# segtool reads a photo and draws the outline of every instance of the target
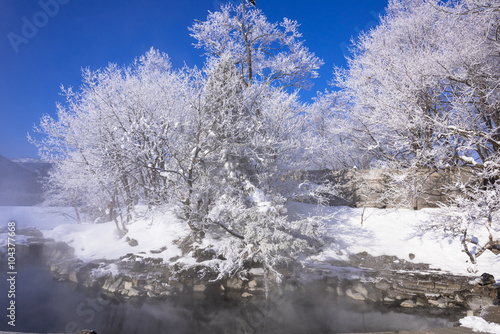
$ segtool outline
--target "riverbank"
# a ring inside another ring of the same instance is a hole
[[[314,216],[324,217],[324,231],[330,238],[321,253],[306,259],[301,259],[305,265],[326,269],[325,264],[341,261],[348,262],[350,257],[354,254],[366,253],[372,256],[393,256],[405,262],[399,265],[402,270],[406,264],[423,264],[434,271],[452,275],[471,276],[488,273],[500,279],[500,257],[488,250],[478,257],[478,264],[471,264],[468,255],[464,253],[460,234],[448,225],[440,223],[445,213],[440,209],[407,210],[337,207],[325,207],[289,201],[287,208],[290,220]],[[114,222],[99,224],[78,224],[70,218],[73,210],[66,208],[15,207],[0,207],[0,221],[16,220],[17,228],[34,227],[43,232],[44,237],[64,242],[74,249],[74,256],[85,262],[99,260],[114,261],[131,254],[137,258],[149,258],[168,263],[189,265],[200,260],[196,258],[201,250],[216,247],[216,241],[207,236],[200,242],[189,245],[182,242],[190,233],[189,227],[175,216],[172,208],[167,207],[149,211],[145,208],[138,207],[134,221],[127,226],[128,232],[126,236],[117,234]],[[0,245],[6,244],[5,232],[0,229]],[[482,240],[479,230],[477,235],[469,234],[468,238]],[[500,232],[491,230],[495,238]],[[475,247],[469,247],[471,252],[477,251]]]
[[[200,299],[216,296],[239,301],[263,299],[269,291],[303,291],[312,285],[329,298],[344,298],[365,303],[385,305],[406,313],[418,313],[423,310],[443,314],[450,312],[461,313],[471,309],[477,316],[484,309],[498,302],[499,286],[496,280],[500,267],[500,260],[491,254],[483,254],[477,267],[467,263],[468,257],[460,251],[462,246],[449,232],[429,227],[440,212],[433,209],[418,211],[339,208],[322,208],[300,203],[290,203],[288,209],[291,217],[322,214],[329,217],[326,226],[333,240],[320,254],[303,260],[304,268],[283,268],[284,281],[278,285],[266,276],[261,268],[250,268],[245,275],[211,283],[216,274],[210,271],[210,264],[221,260],[212,258],[207,243],[191,244],[184,242],[190,230],[168,210],[151,214],[146,212],[129,226],[129,233],[124,237],[114,234],[114,224],[76,224],[65,218],[39,208],[10,208],[0,211],[1,218],[15,219],[19,232],[16,238],[18,253],[43,251],[45,259],[55,279],[100,291],[119,301],[145,298],[162,299],[186,293]],[[492,274],[489,283],[479,280],[482,273]],[[31,229],[25,228],[38,221],[44,224]]]
[[[354,307],[361,307],[359,317],[366,312],[363,305],[379,305],[398,313],[454,318],[453,323],[465,316],[466,310],[474,310],[474,315],[480,315],[482,310],[495,303],[499,288],[494,284],[482,285],[471,277],[456,276],[433,272],[424,264],[410,263],[392,256],[373,257],[365,253],[352,255],[349,263],[328,263],[329,272],[327,276],[324,268],[318,271],[310,270],[306,278],[301,279],[289,272],[281,284],[269,283],[269,301],[283,308],[283,293],[311,296],[312,292],[322,298],[333,300],[341,299],[343,306],[353,302]],[[257,268],[250,270],[246,280],[234,278],[216,282],[209,282],[209,276],[202,278],[198,277],[196,268],[173,279],[167,267],[162,263],[149,265],[141,259],[130,262],[128,258],[104,265],[100,262],[84,262],[74,257],[74,250],[66,244],[49,239],[45,239],[40,231],[33,229],[20,230],[26,241],[18,245],[19,256],[25,256],[41,260],[49,264],[53,277],[57,280],[99,291],[105,299],[121,303],[128,300],[177,298],[194,298],[202,303],[206,301],[231,300],[237,304],[243,303],[262,316],[261,310],[267,306],[258,301],[265,300],[265,289],[264,270]],[[96,277],[92,273],[98,268],[103,266],[112,265],[116,274]],[[244,317],[240,323],[247,323],[252,317]],[[408,333],[435,333],[421,330]],[[322,305],[319,300],[312,298],[312,302]],[[465,330],[461,333],[471,333]]]
[[[292,219],[314,214],[328,217],[326,227],[332,238],[331,244],[326,244],[322,253],[303,260],[301,268],[283,268],[284,283],[278,285],[260,268],[250,268],[239,277],[214,282],[218,274],[214,267],[224,260],[215,257],[212,248],[216,240],[193,242],[189,239],[189,228],[175,217],[168,208],[153,214],[144,213],[130,227],[126,237],[114,235],[114,223],[96,224],[60,224],[48,229],[30,232],[30,248],[36,248],[42,236],[52,242],[46,243],[46,257],[52,273],[56,279],[99,289],[122,298],[160,298],[181,293],[228,295],[239,298],[249,298],[262,295],[270,288],[294,290],[309,282],[320,282],[326,292],[334,296],[346,296],[355,300],[393,305],[407,309],[417,308],[462,309],[476,312],[497,302],[500,286],[496,282],[500,272],[500,259],[492,253],[484,253],[476,266],[472,266],[463,252],[460,240],[432,225],[440,211],[433,209],[419,211],[407,210],[389,210],[322,207],[293,202],[287,206]],[[482,281],[481,277],[488,277],[488,281]],[[360,214],[365,215],[360,223]]]
[[[393,256],[373,256],[365,252],[351,255],[348,261],[331,260],[319,266],[302,268],[286,267],[282,269],[283,281],[278,283],[260,267],[249,268],[243,275],[217,280],[217,273],[200,262],[183,268],[176,262],[164,262],[158,259],[129,254],[113,261],[100,259],[86,262],[76,257],[74,249],[62,242],[44,238],[40,231],[33,229],[21,230],[27,241],[18,245],[18,254],[35,255],[49,267],[54,280],[71,282],[84,287],[102,291],[122,300],[134,298],[159,298],[187,294],[191,294],[201,299],[222,297],[235,300],[257,298],[267,298],[268,294],[278,291],[300,291],[311,289],[325,293],[335,298],[344,297],[357,301],[383,304],[408,310],[413,309],[435,309],[439,311],[469,310],[476,314],[499,301],[500,284],[496,284],[493,277],[487,274],[480,276],[463,276],[444,273],[431,268],[426,264],[410,262]]]

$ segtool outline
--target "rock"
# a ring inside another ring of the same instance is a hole
[[[258,286],[258,284],[256,280],[251,280],[253,281],[249,281],[248,284],[248,288],[251,290],[255,290]]]
[[[95,331],[86,329],[82,329],[84,330],[81,330],[75,334],[98,334]]]
[[[355,283],[352,287],[353,291],[362,295],[364,299],[366,299],[368,295],[368,291],[364,285],[362,283],[358,282],[359,283]]]
[[[383,279],[381,280],[375,284],[375,286],[377,289],[385,291],[390,289],[391,287],[390,283],[387,280]]]
[[[432,299],[429,299],[428,302],[430,305],[436,307],[441,308],[443,309],[448,307],[448,303],[446,299],[442,298],[440,298],[436,300]]]
[[[37,256],[38,257],[42,255],[44,251],[44,241],[37,238],[32,238],[28,240],[27,245],[27,250],[29,255]]]
[[[247,292],[245,292],[240,296],[243,298],[248,298],[253,296],[253,295]]]
[[[435,285],[435,289],[437,289],[441,291],[457,291],[461,289],[463,287],[459,284],[458,284],[451,282],[447,281],[449,282],[436,282]]]
[[[416,305],[417,306],[424,307],[428,307],[429,305],[428,299],[424,296],[421,295],[417,296]]]
[[[489,247],[488,248],[493,254],[498,255],[500,254],[500,244],[495,244],[497,245],[492,245]]]
[[[194,250],[193,255],[198,263],[200,262],[209,261],[215,259],[217,256],[216,252],[212,249],[208,248],[209,249],[200,249],[198,248]]]
[[[112,283],[114,282],[112,277],[110,277],[106,279],[102,287],[103,290],[108,290]]]
[[[109,286],[107,289],[108,291],[113,293],[118,291],[119,288],[122,282],[122,277],[119,277],[118,279],[111,284]]]
[[[132,282],[126,281],[125,281],[123,285],[123,288],[127,290],[130,290],[131,289],[133,285]]]
[[[71,270],[73,271],[70,271],[68,277],[69,281],[76,283],[79,283],[76,271],[75,270]]]
[[[373,302],[377,302],[375,303],[381,302],[383,298],[383,294],[380,292],[376,290],[369,293],[367,299]]]
[[[168,249],[166,248],[168,247],[164,246],[162,247],[158,250],[150,250],[150,253],[154,254],[158,254],[163,252],[164,251]]]
[[[345,291],[346,296],[347,296],[352,299],[362,301],[366,300],[365,299],[365,298],[361,293],[357,292],[353,292],[350,288]]]
[[[163,263],[163,259],[161,258],[155,258],[147,257],[149,258],[144,258],[142,261],[143,264],[147,266],[150,265],[161,265]],[[139,260],[138,262],[140,262]]]
[[[407,300],[403,301],[400,305],[401,307],[408,308],[413,308],[417,305],[416,304],[413,300]]]
[[[19,231],[18,234],[22,234],[23,235],[32,237],[43,238],[43,233],[39,230],[35,228],[31,227],[29,227]]]
[[[410,260],[414,260],[415,258],[415,254],[411,253],[409,253],[409,258]]]
[[[206,285],[202,284],[198,284],[193,286],[193,291],[196,292],[204,292],[206,289]]]
[[[429,299],[428,302],[431,306],[433,306],[437,307],[440,303],[440,301],[438,300],[433,299]]]
[[[135,239],[127,237],[126,240],[128,244],[132,247],[138,246],[138,241]]]
[[[491,285],[496,283],[496,281],[493,275],[487,273],[483,273],[479,278],[476,278],[475,282],[480,285],[482,286]]]
[[[412,294],[396,291],[390,290],[389,292],[388,290],[387,296],[396,300],[402,300],[409,299],[413,297]]]
[[[243,287],[243,281],[240,279],[236,277],[233,277],[226,282],[226,286],[231,289],[242,289]]]
[[[140,295],[140,291],[132,287],[129,289],[128,290],[127,295],[130,297],[136,297]]]
[[[176,291],[182,292],[184,288],[184,285],[178,281],[172,280],[170,280],[169,283],[168,283],[171,288]]]
[[[27,255],[29,253],[29,249],[27,244],[22,244],[18,243],[15,247],[16,247],[16,251],[17,255]]]
[[[418,284],[419,289],[423,290],[425,292],[430,291],[434,291],[435,287],[435,283],[431,281],[419,281]]]
[[[265,270],[262,268],[253,268],[249,270],[249,272],[251,275],[258,276],[264,276],[265,274]]]
[[[160,293],[160,297],[164,297],[172,295],[172,292],[168,291],[163,291]]]
[[[410,278],[412,277],[410,275],[409,277],[401,280],[396,288],[402,291],[408,291],[413,292],[411,291],[419,290],[418,282]]]
[[[464,303],[465,301],[464,297],[460,294],[456,294],[454,298],[455,298],[455,300],[459,303]]]

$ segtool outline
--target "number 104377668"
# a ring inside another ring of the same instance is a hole
[[[15,222],[9,222],[7,227],[8,231],[7,246],[8,263],[8,267],[9,271],[14,271],[15,269],[15,254],[16,250],[15,247],[15,243],[16,227]]]

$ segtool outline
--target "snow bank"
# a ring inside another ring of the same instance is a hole
[[[289,213],[295,218],[311,215],[329,216],[326,226],[329,233],[335,240],[321,255],[313,257],[313,261],[324,262],[330,260],[347,260],[350,254],[366,252],[373,256],[388,255],[393,255],[411,262],[429,264],[431,268],[458,275],[471,275],[470,269],[476,270],[478,274],[487,272],[495,276],[498,281],[500,277],[500,256],[495,256],[490,250],[480,255],[477,266],[471,266],[468,256],[462,252],[463,248],[459,237],[453,236],[442,228],[433,227],[433,218],[442,213],[441,209],[405,210],[366,208],[363,214],[363,208],[335,207],[321,208],[313,205],[293,202],[288,205]],[[476,235],[482,240],[488,240],[483,236]],[[410,254],[414,254],[414,258],[410,259]],[[361,216],[364,220],[361,225]]]
[[[114,260],[130,253],[143,257],[162,258],[166,261],[173,257],[181,255],[181,251],[173,242],[188,235],[189,229],[186,224],[178,220],[170,209],[158,210],[154,213],[147,213],[143,210],[139,210],[139,217],[131,224],[127,226],[129,230],[127,237],[137,240],[138,245],[133,247],[127,242],[125,237],[117,238],[116,227],[113,222],[98,224],[79,224],[73,219],[68,216],[72,214],[72,208],[20,207],[5,207],[0,207],[0,228],[6,227],[8,222],[14,220],[18,229],[29,227],[35,227],[43,231],[44,237],[65,242],[75,249],[75,255],[85,261],[100,259]],[[17,242],[22,241],[22,236],[17,236]]]
[[[304,203],[290,202],[287,207],[292,219],[316,215],[329,216],[325,227],[335,241],[325,249],[323,253],[310,259],[315,263],[326,262],[330,260],[347,260],[350,254],[366,252],[374,256],[389,255],[417,263],[428,263],[431,268],[458,275],[471,275],[469,258],[462,250],[460,238],[447,233],[441,228],[432,228],[432,218],[439,214],[441,209],[407,210],[384,210],[368,208],[363,212],[363,208],[335,207],[320,207]],[[116,229],[114,223],[94,224],[78,224],[67,216],[72,213],[70,208],[12,207],[0,207],[0,227],[5,227],[8,221],[16,220],[18,228],[33,226],[43,230],[45,236],[66,242],[75,249],[75,255],[84,260],[117,259],[129,253],[144,257],[163,258],[165,262],[174,257],[183,255],[174,241],[189,235],[188,225],[176,218],[171,209],[167,208],[147,213],[143,210],[134,223],[128,225],[129,232],[126,236],[138,241],[138,245],[133,247],[123,238],[116,238]],[[477,266],[472,267],[479,275],[486,271],[500,280],[500,257],[487,250],[478,260]],[[256,193],[255,200],[266,201]],[[211,244],[218,241],[210,239]],[[363,214],[363,224],[360,223]],[[485,236],[479,236],[481,241]]]
[[[471,316],[460,319],[460,322],[461,326],[466,327],[471,329],[475,332],[482,332],[494,334],[500,334],[500,324],[490,323],[483,319],[484,318],[474,316]]]
[[[100,224],[64,224],[44,233],[45,236],[68,243],[71,247],[75,248],[75,255],[85,261],[100,259],[114,260],[129,253],[146,258],[162,258],[166,263],[171,257],[181,256],[182,252],[173,242],[190,234],[187,225],[175,217],[171,210],[159,210],[154,213],[148,213],[141,218],[137,218],[133,223],[127,226],[129,231],[126,237],[137,240],[138,246],[131,246],[125,237],[118,238],[115,224],[111,222]]]

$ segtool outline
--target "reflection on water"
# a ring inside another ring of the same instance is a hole
[[[287,293],[264,300],[251,299],[234,302],[221,300],[215,301],[201,301],[192,297],[167,301],[132,302],[120,303],[113,301],[101,294],[87,295],[77,289],[71,284],[54,282],[46,268],[34,265],[29,265],[18,269],[16,295],[16,328],[11,328],[4,319],[0,325],[0,330],[10,330],[30,332],[75,332],[82,328],[94,329],[98,334],[197,333],[325,333],[364,332],[388,330],[402,330],[452,326],[449,320],[444,318],[426,317],[395,312],[388,309],[377,309],[367,304],[333,297],[329,294],[310,291]],[[8,290],[5,275],[6,271],[1,271],[0,293],[6,294]],[[1,307],[5,311],[8,303],[1,297]]]

